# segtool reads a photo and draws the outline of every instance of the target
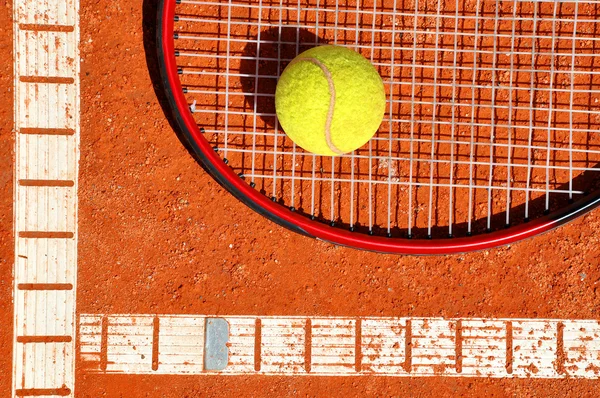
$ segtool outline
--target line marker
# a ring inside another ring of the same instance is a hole
[[[68,291],[73,290],[73,285],[69,283],[22,283],[17,285],[18,290],[33,291]]]
[[[74,187],[74,181],[70,180],[50,180],[28,179],[22,179],[18,181],[20,186],[39,187]]]
[[[14,209],[15,237],[13,343],[12,397],[39,396],[74,396],[76,347],[75,296],[77,271],[77,185],[79,154],[80,87],[79,82],[79,0],[47,0],[39,1],[15,0],[14,5],[14,26],[15,146]]]
[[[70,77],[45,76],[20,76],[19,78],[20,82],[27,83],[53,84],[74,84],[74,79]]]
[[[305,334],[305,369],[307,373],[311,373],[312,363],[312,322],[310,318],[306,319]]]
[[[556,357],[557,355],[556,362],[556,371],[560,374],[566,374],[565,365],[565,360],[564,337],[564,326],[565,326],[563,322],[558,322],[557,327],[557,350]]]
[[[30,389],[17,389],[15,393],[16,397],[37,396],[67,396],[71,395],[71,390],[68,388],[53,388],[49,389],[35,388]]]
[[[406,373],[410,373],[412,369],[412,323],[410,319],[407,319],[404,330],[405,342],[405,357],[404,370]]]
[[[74,27],[69,25],[61,25],[39,24],[27,24],[23,23],[19,25],[19,29],[24,31],[47,32],[62,32],[69,33],[74,31]]]
[[[505,367],[508,374],[512,374],[513,370],[512,368],[513,364],[513,335],[512,322],[506,321],[506,360]]]
[[[108,356],[108,316],[103,316],[101,320],[101,326],[100,349],[100,368],[103,372],[107,370]]]
[[[261,320],[257,318],[255,321],[255,332],[254,355],[254,370],[258,372],[261,371],[262,343],[262,327]]]
[[[595,320],[510,319],[375,318],[240,316],[208,317],[196,315],[80,315],[80,340],[87,342],[82,346],[80,359],[87,371],[93,373],[242,375],[387,376],[407,377],[424,376],[514,378],[600,378],[600,322]],[[145,344],[159,348],[150,367],[143,354]],[[152,336],[152,325],[161,322],[159,344],[146,343]],[[181,336],[178,345],[164,342],[163,332],[170,336]],[[103,337],[107,328],[112,339]],[[206,348],[204,354],[195,347],[202,347]],[[99,362],[105,364],[99,368],[94,365]],[[90,327],[102,323],[103,327]],[[164,332],[163,325],[170,325]]]
[[[359,374],[362,370],[362,322],[360,318],[355,319],[355,371]]]
[[[456,362],[455,367],[458,374],[462,373],[462,363],[463,359],[462,350],[462,341],[463,343],[462,334],[462,320],[458,319],[455,326],[456,330],[455,345],[455,358]]]
[[[17,234],[19,238],[40,239],[70,239],[74,238],[74,232],[46,231],[21,231]]]
[[[72,336],[17,336],[17,342],[22,344],[35,343],[70,343],[72,340]]]
[[[154,317],[153,322],[153,326],[152,349],[152,370],[156,371],[158,368],[159,360],[160,328],[160,320],[158,317]]]
[[[75,134],[75,130],[70,128],[49,128],[27,127],[23,127],[18,130],[18,133],[26,135],[48,135],[71,136]]]

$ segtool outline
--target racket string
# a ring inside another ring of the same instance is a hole
[[[451,187],[453,186],[455,162],[455,154],[456,110],[457,76],[458,72],[457,69],[458,55],[457,51],[458,47],[459,8],[459,0],[456,0],[455,7],[454,30],[453,53],[453,63],[451,104],[451,136],[450,140],[451,154],[449,170],[450,174],[450,184],[448,210],[448,233],[449,237],[453,237],[454,202],[454,195],[455,189]]]
[[[415,107],[416,89],[417,87],[416,80],[417,39],[418,14],[419,6],[419,0],[415,0],[415,14],[413,18],[413,27],[412,54],[411,77],[410,116],[410,143],[409,172],[409,186],[412,186],[414,169],[414,144],[415,122]],[[412,237],[413,219],[413,206],[418,207],[413,203],[414,197],[413,191],[411,188],[408,193],[408,211],[407,216],[408,220],[407,235],[410,239]]]
[[[471,90],[471,119],[469,155],[469,189],[467,213],[468,211],[467,234],[472,235],[472,221],[473,195],[473,184],[475,136],[475,125],[476,103],[476,94],[475,87],[477,80],[477,74],[478,70],[477,61],[478,56],[477,52],[479,41],[479,26],[480,22],[479,15],[481,4],[480,0],[477,0],[474,36],[473,53],[472,87]]]
[[[513,87],[514,65],[515,57],[514,53],[515,47],[516,19],[518,4],[517,0],[514,0],[513,5],[513,19],[511,27],[510,59],[509,77],[508,100],[509,109],[508,110],[508,134],[507,133],[508,141],[507,177],[506,182],[508,188],[511,184],[512,148],[512,137],[514,130],[512,126],[513,110],[512,108],[513,104]],[[506,203],[505,210],[505,225],[510,226],[510,208],[511,200],[510,189],[507,189],[505,203]]]
[[[387,198],[387,236],[391,235],[392,225],[392,175],[393,167],[391,167],[392,163],[392,152],[393,146],[388,144],[388,159]],[[395,51],[392,51],[391,56],[390,83],[389,96],[388,105],[389,103],[388,115],[389,119],[393,117],[394,112],[393,105],[394,87],[395,57]],[[393,49],[395,47],[396,31],[396,22],[397,0],[393,0],[393,12],[391,26],[392,27],[391,34],[391,45]],[[393,122],[390,121],[388,131],[388,139],[391,144],[394,136]]]
[[[569,165],[570,169],[569,172],[569,200],[572,201],[573,199],[572,187],[573,183],[573,129],[574,125],[573,118],[573,110],[575,86],[575,62],[576,64],[575,54],[577,49],[575,44],[576,42],[579,6],[576,6],[574,12],[572,44],[571,69],[571,82],[569,102],[570,107],[569,118]]]
[[[489,164],[489,181],[488,186],[492,186],[494,166],[494,145],[496,130],[496,110],[494,107],[491,112],[490,131]],[[492,69],[491,92],[491,104],[496,104],[497,87],[496,83],[498,71],[497,68],[498,54],[497,52],[498,40],[494,40],[493,45]],[[492,189],[488,189],[487,196],[487,224],[486,229],[491,231],[492,203]],[[498,18],[499,6],[497,3],[495,9],[494,32],[494,36],[497,36],[499,23]]]

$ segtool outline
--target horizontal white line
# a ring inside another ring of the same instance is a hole
[[[540,378],[600,378],[600,322],[595,320],[547,319],[506,319],[378,318],[242,316],[209,316],[193,315],[194,329],[187,326],[186,315],[81,315],[80,320],[98,325],[98,319],[104,318],[103,327],[80,326],[80,340],[86,344],[79,360],[90,363],[85,368],[90,372],[159,374],[251,374],[274,375],[368,375],[476,377],[513,378],[525,377]],[[206,348],[204,319],[222,318],[228,325],[228,341],[222,348],[229,352],[226,366],[220,371],[203,369]],[[152,368],[153,327],[159,327],[158,366]],[[163,323],[175,339],[163,335],[160,327]],[[258,319],[261,325],[261,336],[256,336],[255,325]],[[118,342],[111,337],[115,328],[119,328]],[[112,333],[107,340],[101,336],[108,332]],[[309,331],[306,326],[309,320],[311,325]]]

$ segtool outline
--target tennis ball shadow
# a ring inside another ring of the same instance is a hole
[[[275,108],[275,93],[278,79],[285,68],[297,55],[315,46],[328,43],[310,31],[292,26],[281,26],[263,30],[258,34],[250,39],[249,43],[243,48],[243,56],[240,66],[240,81],[242,89],[245,94],[245,104],[248,110],[256,113],[267,126],[272,128],[276,125]]]

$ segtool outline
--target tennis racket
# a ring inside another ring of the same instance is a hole
[[[341,245],[381,252],[416,254],[439,254],[474,251],[507,244],[548,231],[594,209],[600,202],[599,186],[600,136],[600,10],[598,1],[372,0],[162,0],[158,12],[158,54],[164,86],[176,123],[192,149],[214,178],[245,204],[277,223],[299,233]],[[316,156],[296,147],[277,123],[273,96],[280,73],[297,54],[320,44],[343,45],[364,55],[378,70],[385,82],[387,97],[386,117],[374,139],[352,154],[335,157]]]

